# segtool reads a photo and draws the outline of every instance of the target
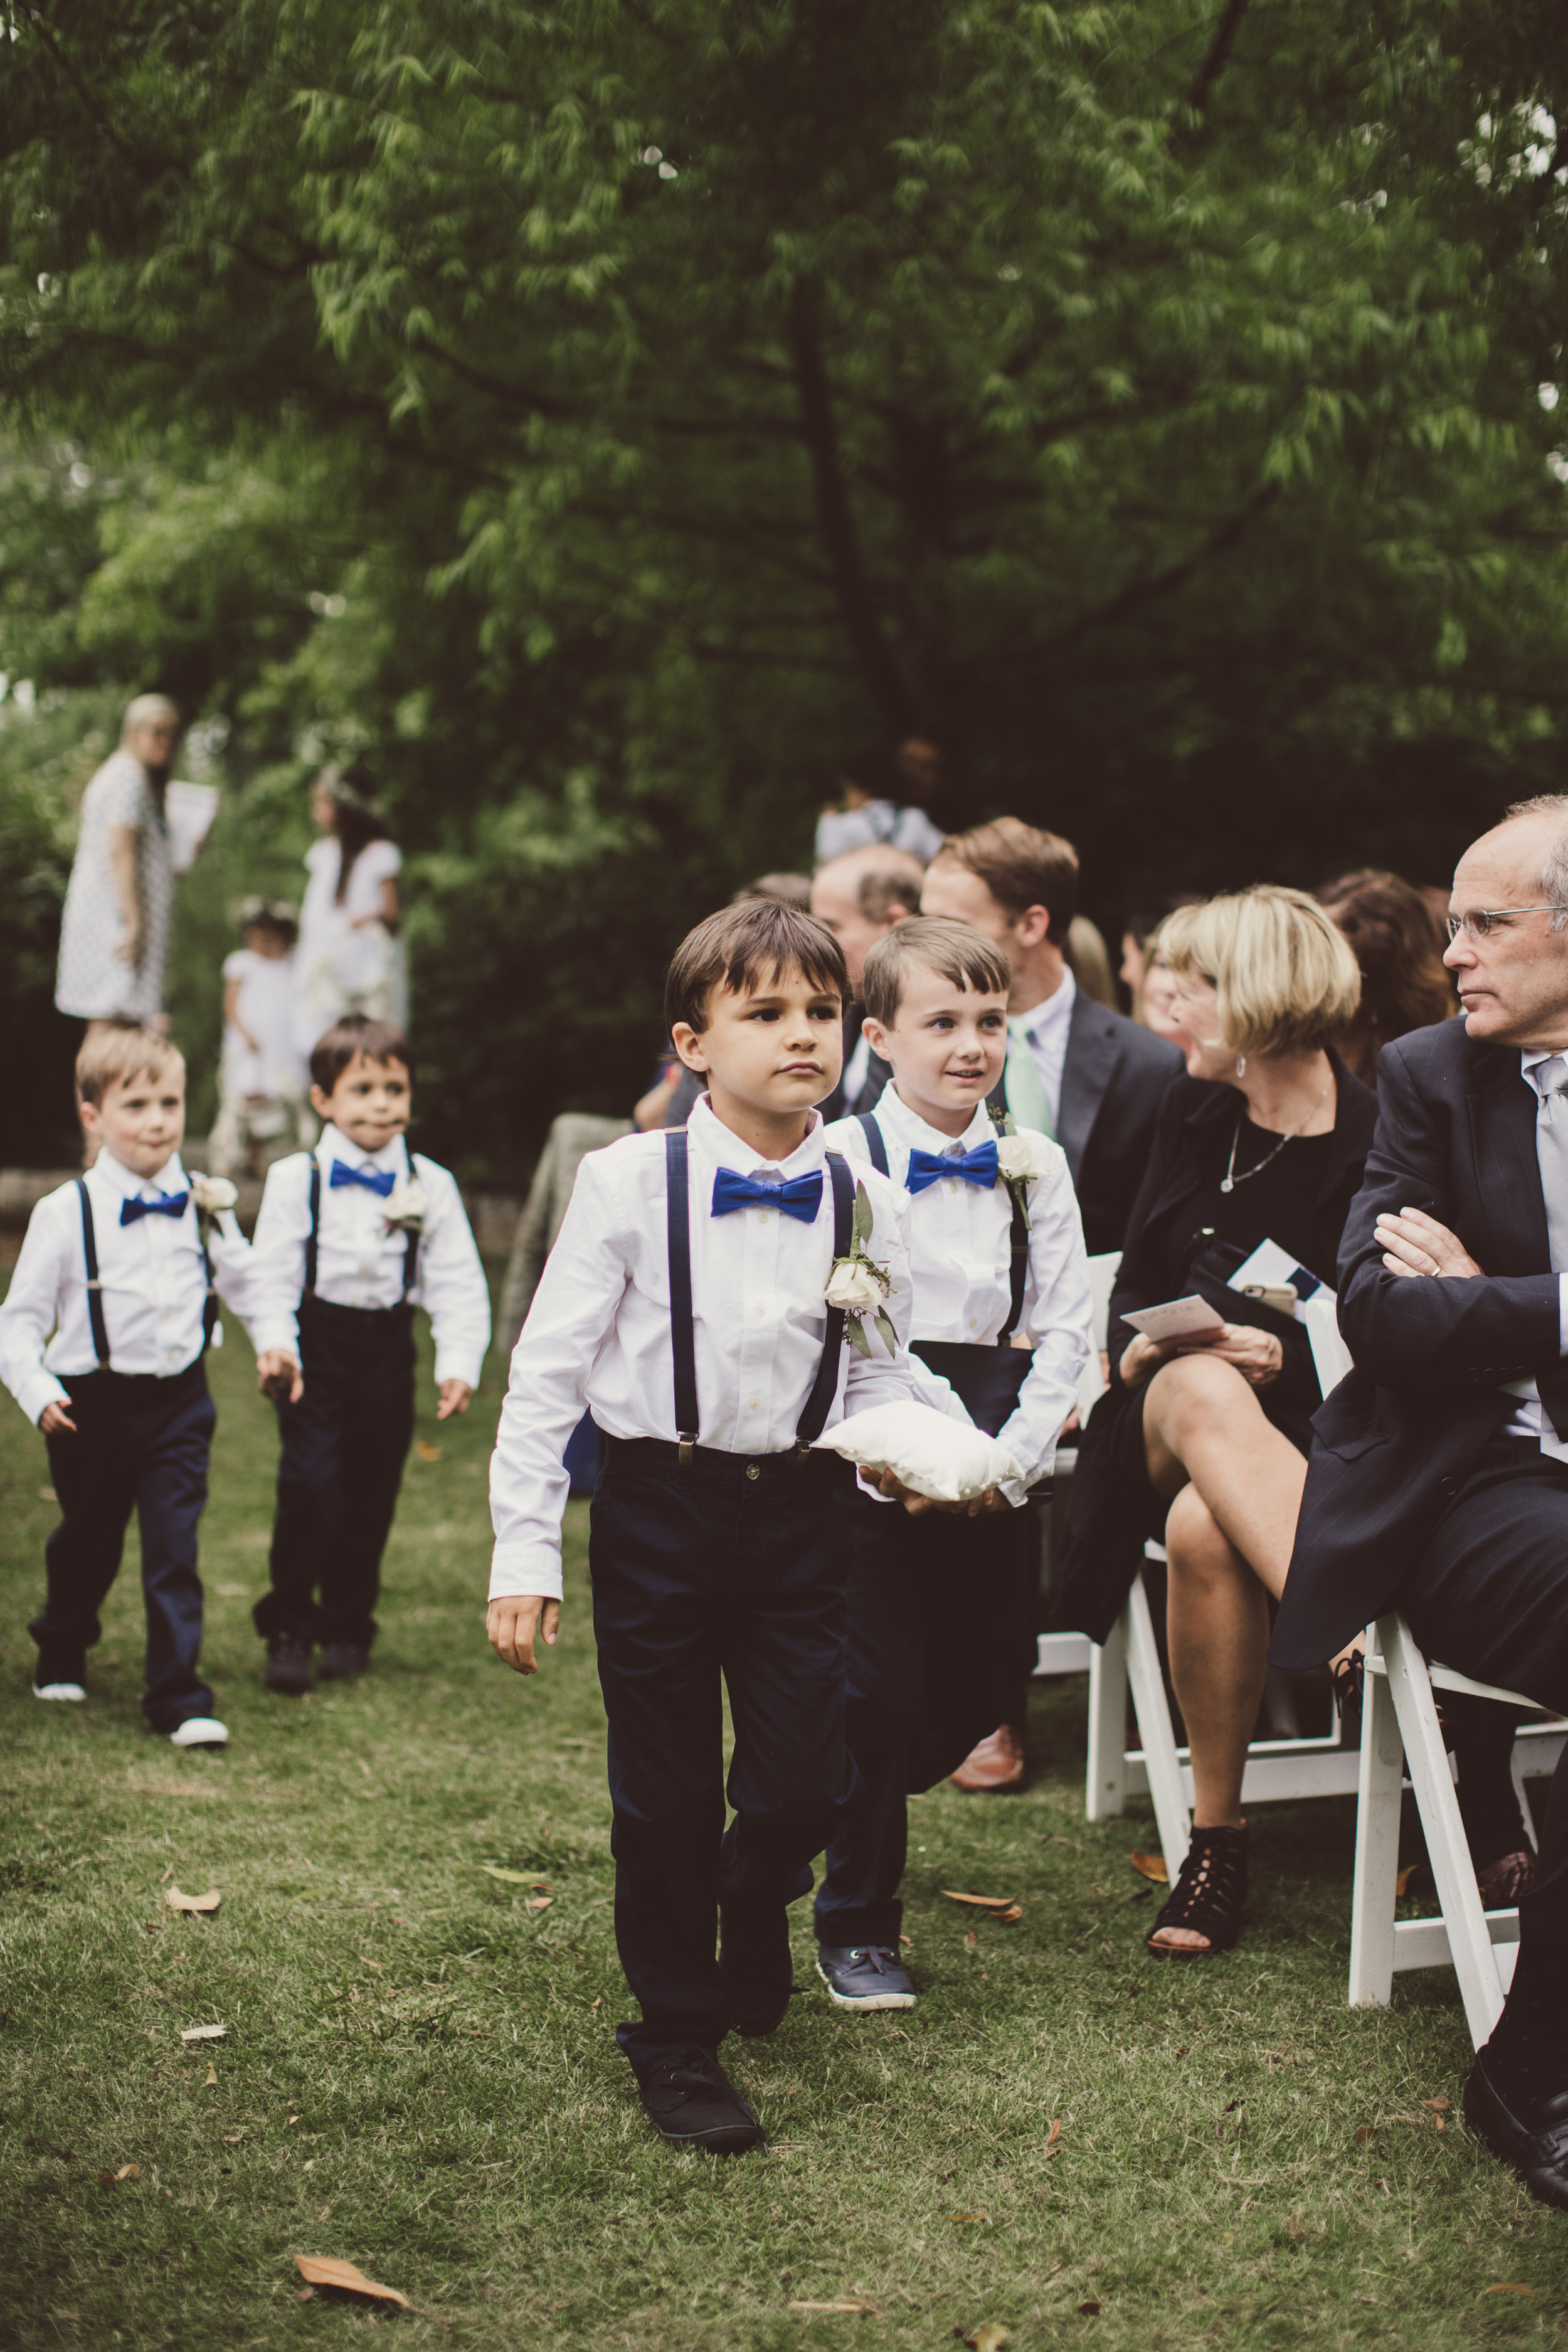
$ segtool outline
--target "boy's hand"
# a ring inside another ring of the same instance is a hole
[[[441,1381],[438,1385],[440,1402],[437,1412],[437,1421],[443,1421],[455,1413],[460,1414],[466,1412],[474,1391],[471,1386],[461,1379],[453,1378]]]
[[[969,1501],[939,1501],[922,1495],[904,1486],[891,1470],[884,1470],[879,1475],[862,1466],[859,1476],[887,1497],[901,1500],[908,1514],[913,1517],[933,1510],[945,1515],[973,1517],[1005,1507],[1005,1500],[996,1488],[990,1488],[981,1496]]]
[[[534,1644],[536,1632],[542,1629],[544,1643],[555,1646],[561,1605],[558,1600],[533,1596],[510,1596],[489,1601],[487,1617],[487,1636],[501,1660],[517,1672],[530,1675],[537,1671]]]
[[[296,1360],[283,1349],[273,1349],[262,1352],[258,1359],[258,1385],[262,1393],[276,1401],[285,1397],[290,1404],[298,1403],[305,1391],[301,1371]]]
[[[69,1417],[64,1406],[58,1401],[51,1401],[39,1417],[37,1426],[44,1434],[52,1435],[66,1432],[76,1433],[76,1424]]]

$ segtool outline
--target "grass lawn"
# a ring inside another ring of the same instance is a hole
[[[807,1904],[796,1906],[797,2001],[773,2041],[726,2047],[773,2141],[770,2156],[727,2164],[668,2153],[647,2132],[612,2035],[626,2001],[614,1952],[603,1734],[584,1573],[585,1512],[573,1507],[563,1644],[529,1686],[493,1663],[482,1636],[486,1465],[496,1394],[437,1436],[427,1403],[391,1551],[374,1675],[293,1704],[263,1694],[247,1610],[264,1583],[275,1440],[242,1344],[213,1359],[221,1413],[203,1550],[209,1601],[206,1664],[235,1739],[226,1757],[178,1756],[139,1721],[140,1600],[132,1566],[112,1595],[86,1709],[40,1706],[28,1695],[41,1543],[52,1522],[43,1448],[6,1401],[0,1461],[0,2343],[23,2347],[342,2344],[382,2324],[364,2308],[300,2300],[296,2252],[345,2257],[411,2298],[405,2340],[448,2347],[935,2347],[997,2321],[1017,2346],[1470,2346],[1555,2333],[1568,2312],[1568,2236],[1469,2141],[1456,2114],[1469,2051],[1451,1977],[1405,1976],[1386,2014],[1345,2008],[1352,1806],[1272,1809],[1258,1821],[1254,1921],[1241,1952],[1214,1964],[1156,1966],[1141,1948],[1152,1906],[1127,1858],[1153,1839],[1148,1816],[1089,1829],[1081,1812],[1085,1691],[1069,1682],[1037,1694],[1031,1791],[1002,1801],[937,1793],[917,1803],[907,1929],[922,2000],[909,2015],[844,2020],[812,1969]],[[1017,1897],[1016,1925],[976,1921],[942,1896],[944,1886]],[[223,1893],[216,1917],[176,1916],[164,1886]],[[548,1882],[549,1904],[484,1873],[487,1863]],[[182,2027],[224,2024],[221,2041],[182,2043]]]

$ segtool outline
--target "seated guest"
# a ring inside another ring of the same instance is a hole
[[[1442,949],[1421,893],[1392,873],[1363,868],[1342,876],[1317,891],[1318,898],[1347,938],[1356,956],[1362,977],[1361,1001],[1355,1016],[1337,1044],[1347,1066],[1366,1085],[1374,1085],[1382,1046],[1415,1029],[1448,1019],[1459,1007],[1443,964]]]
[[[1068,1508],[1059,1613],[1102,1642],[1114,1624],[1152,1537],[1167,1547],[1169,1663],[1191,1749],[1195,1795],[1191,1848],[1174,1889],[1145,1941],[1156,1956],[1196,1957],[1229,1949],[1239,1933],[1247,1874],[1240,1780],[1264,1691],[1270,1601],[1285,1586],[1318,1388],[1304,1326],[1229,1284],[1263,1242],[1277,1244],[1303,1286],[1311,1276],[1331,1285],[1343,1222],[1360,1185],[1375,1116],[1374,1097],[1345,1070],[1330,1043],[1356,1008],[1359,974],[1346,941],[1312,900],[1295,890],[1258,887],[1168,917],[1160,937],[1176,979],[1188,1072],[1166,1094],[1110,1305],[1110,1386],[1094,1408],[1081,1440]],[[1225,1318],[1207,1336],[1155,1343],[1124,1321],[1126,1314],[1198,1293]]]
[[[1374,1615],[1402,1610],[1423,1650],[1556,1711],[1568,1706],[1568,796],[1523,802],[1464,855],[1454,878],[1447,967],[1457,976],[1465,1021],[1441,1022],[1387,1045],[1380,1061],[1377,1140],[1345,1231],[1340,1264],[1340,1322],[1356,1364],[1318,1413],[1298,1537],[1272,1651],[1278,1664],[1299,1666],[1340,1653]],[[1533,1887],[1521,1902],[1519,1958],[1503,2014],[1466,2085],[1465,2118],[1542,2200],[1568,2209],[1568,1759],[1554,1780]]]
[[[920,909],[924,860],[907,848],[876,843],[848,850],[819,866],[811,885],[810,912],[832,932],[844,954],[852,994],[844,1017],[844,1072],[837,1093],[821,1106],[826,1120],[872,1110],[890,1076],[888,1065],[873,1053],[862,1032],[864,1008],[861,999],[865,958],[876,942]]]

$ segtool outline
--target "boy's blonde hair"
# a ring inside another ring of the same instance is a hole
[[[865,1013],[886,1027],[894,1027],[911,966],[929,968],[958,990],[1006,996],[1011,985],[1011,965],[1005,952],[966,922],[945,918],[914,917],[900,924],[876,942],[865,958],[862,994]]]
[[[126,1085],[138,1076],[160,1077],[173,1064],[184,1070],[184,1056],[168,1037],[131,1022],[107,1024],[89,1034],[78,1055],[74,1072],[79,1101],[97,1107],[111,1087]]]
[[[1216,988],[1220,1039],[1227,1050],[1263,1057],[1315,1051],[1331,1044],[1357,1011],[1361,991],[1361,971],[1348,941],[1322,908],[1304,892],[1279,886],[1258,886],[1173,911],[1156,933],[1156,944],[1176,976],[1195,971]]]

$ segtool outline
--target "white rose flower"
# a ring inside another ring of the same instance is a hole
[[[836,1261],[824,1296],[829,1307],[857,1313],[880,1305],[883,1291],[868,1266],[855,1260]]]
[[[231,1211],[237,1206],[238,1196],[237,1186],[230,1180],[193,1171],[190,1177],[190,1189],[196,1209],[203,1213],[216,1214]]]
[[[1046,1175],[1051,1167],[1051,1147],[1048,1139],[1036,1131],[1027,1130],[997,1138],[997,1156],[999,1171],[1005,1181],[1033,1181]]]
[[[386,1200],[383,1213],[388,1226],[400,1226],[407,1230],[418,1230],[428,1207],[427,1196],[417,1177],[411,1179],[399,1176]]]

